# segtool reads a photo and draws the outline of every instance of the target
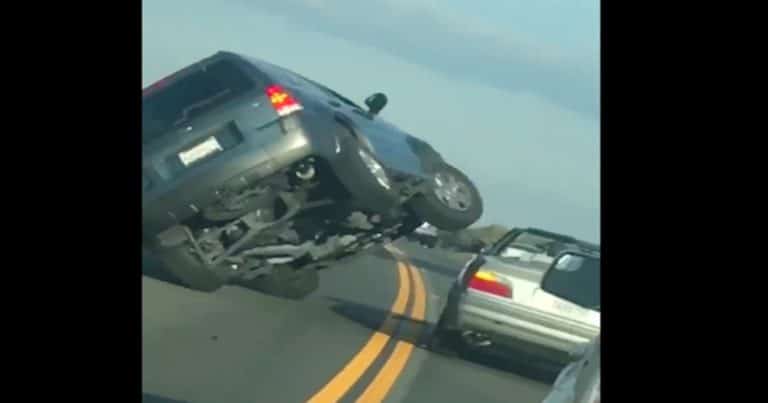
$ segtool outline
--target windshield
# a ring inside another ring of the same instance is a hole
[[[168,86],[157,89],[143,99],[142,104],[142,143],[148,143],[176,127],[254,88],[254,82],[231,61],[225,60],[214,63],[203,70],[196,71],[189,75],[171,82]]]

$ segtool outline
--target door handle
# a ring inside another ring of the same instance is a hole
[[[328,100],[328,104],[336,108],[337,108],[341,107],[341,103],[337,101],[333,100]]]

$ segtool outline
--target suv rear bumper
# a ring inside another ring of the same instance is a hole
[[[189,170],[186,174],[171,181],[163,182],[143,193],[142,205],[143,215],[143,231],[145,238],[152,237],[160,232],[193,216],[219,199],[222,190],[241,188],[283,171],[305,158],[314,156],[325,160],[337,177],[358,178],[368,173],[348,166],[343,156],[345,152],[356,152],[356,150],[343,150],[341,141],[333,134],[324,134],[316,137],[321,141],[313,141],[314,137],[305,132],[301,127],[293,126],[288,133],[283,133],[278,124],[259,132],[258,140],[246,139],[240,146],[224,151],[214,159]],[[383,211],[397,205],[397,198],[382,189],[381,195],[367,195],[377,202],[376,209]],[[334,144],[329,147],[329,142]]]
[[[144,235],[153,235],[194,215],[217,200],[221,191],[228,188],[235,188],[269,176],[279,171],[283,166],[274,159],[262,145],[263,141],[260,137],[258,143],[253,139],[247,139],[237,147],[222,152],[213,159],[190,169],[178,178],[162,181],[143,193],[142,203]],[[259,137],[265,136],[281,136],[276,139],[285,148],[292,149],[294,154],[307,154],[311,149],[302,133],[293,133],[289,137],[273,131],[280,129],[275,127],[259,133]]]

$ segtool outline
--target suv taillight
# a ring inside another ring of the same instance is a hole
[[[494,273],[486,271],[480,270],[479,269],[469,281],[468,287],[475,290],[503,297],[508,298],[512,297],[512,288],[500,280]]]
[[[271,104],[278,114],[280,116],[286,116],[303,108],[299,102],[294,98],[284,89],[278,85],[271,85],[266,88],[266,94],[270,100]]]

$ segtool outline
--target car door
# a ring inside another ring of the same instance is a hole
[[[526,303],[542,311],[568,319],[582,325],[578,327],[575,323],[571,325],[572,330],[576,333],[584,336],[582,328],[600,328],[600,312],[582,307],[551,294],[542,289],[538,283]]]

